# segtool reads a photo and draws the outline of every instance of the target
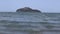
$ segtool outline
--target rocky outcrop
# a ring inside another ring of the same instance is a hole
[[[16,12],[22,12],[20,11],[25,12],[40,12],[41,14],[41,11],[40,10],[32,9],[28,7],[24,7],[24,8],[17,9]]]

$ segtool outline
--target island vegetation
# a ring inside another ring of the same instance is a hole
[[[18,12],[40,12],[41,14],[41,11],[36,9],[34,9],[27,7],[23,7],[25,8],[20,8],[15,11]]]

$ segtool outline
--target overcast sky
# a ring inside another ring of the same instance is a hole
[[[0,0],[0,11],[9,11],[7,12],[12,11],[14,12],[16,9],[24,7],[30,7],[34,9],[38,9],[42,11],[43,12],[60,12],[60,0]]]

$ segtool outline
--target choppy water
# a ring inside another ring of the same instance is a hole
[[[0,34],[27,34],[31,33],[32,30],[36,31],[39,31],[40,27],[38,26],[43,25],[45,26],[44,23],[45,24],[49,24],[47,25],[46,26],[51,25],[50,24],[50,23],[55,24],[59,24],[60,26],[60,14],[58,13],[24,13],[20,12],[22,13],[12,12],[0,12]],[[34,29],[31,30],[32,27]],[[43,29],[43,28],[42,27],[42,29]],[[27,31],[28,31],[28,32],[27,33]]]

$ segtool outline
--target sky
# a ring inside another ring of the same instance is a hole
[[[9,12],[12,11],[10,12],[15,12],[17,9],[25,7],[29,7],[33,9],[37,9],[43,12],[54,12],[59,13],[60,11],[60,0],[0,0],[0,12],[7,12],[5,11]]]

